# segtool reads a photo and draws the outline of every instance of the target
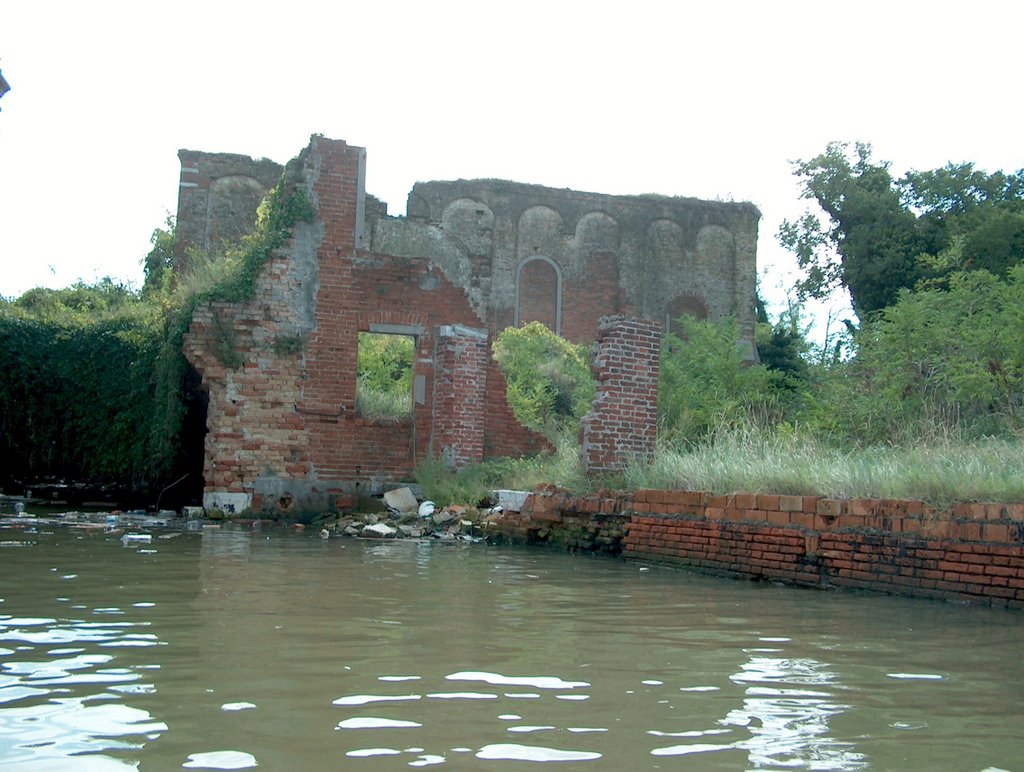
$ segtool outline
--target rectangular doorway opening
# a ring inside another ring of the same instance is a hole
[[[356,405],[357,415],[369,421],[381,423],[390,423],[410,420],[413,415],[413,393],[415,346],[416,337],[409,335],[368,332],[359,332],[356,395]]]

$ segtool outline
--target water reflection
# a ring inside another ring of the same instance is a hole
[[[123,768],[127,763],[102,754],[112,751],[138,750],[169,728],[146,711],[120,702],[120,696],[154,691],[154,685],[137,683],[147,675],[133,667],[107,667],[115,663],[116,654],[86,653],[86,648],[50,648],[57,643],[77,642],[96,648],[141,643],[131,631],[148,623],[124,621],[112,626],[74,618],[33,618],[0,616],[0,641],[19,643],[14,650],[5,648],[0,673],[0,755],[5,769],[87,768]],[[145,634],[145,645],[158,645],[155,635]]]
[[[814,659],[753,656],[731,680],[747,686],[743,706],[730,712],[721,723],[727,726],[746,727],[752,736],[738,745],[748,751],[750,764],[755,768],[776,766],[842,770],[859,769],[866,766],[865,756],[855,751],[852,744],[831,738],[829,723],[834,716],[850,709],[850,705],[837,700],[833,692],[841,688],[836,675],[828,665]]]
[[[0,769],[216,768],[389,769],[443,765],[461,769],[515,770],[568,762],[569,768],[820,769],[940,769],[952,759],[970,759],[974,768],[1012,768],[1021,748],[1015,718],[1024,712],[1024,676],[1018,655],[1024,621],[1019,615],[843,594],[819,595],[550,553],[415,543],[371,543],[225,528],[161,542],[153,554],[124,549],[116,537],[35,534],[31,546],[5,552],[0,579]]]

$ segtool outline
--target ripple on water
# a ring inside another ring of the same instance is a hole
[[[226,751],[216,751],[190,754],[187,761],[182,766],[183,768],[202,769],[219,769],[228,770],[252,768],[257,766],[257,760],[253,755],[244,752],[230,750]]]
[[[405,701],[418,700],[422,699],[422,695],[416,694],[410,694],[406,695],[352,695],[334,700],[332,704],[342,706],[359,706],[374,702]]]
[[[227,712],[231,712],[254,709],[257,707],[254,703],[248,702],[233,702],[229,703],[225,703],[221,705],[221,710]]]
[[[491,744],[483,747],[475,755],[478,759],[489,760],[510,760],[540,762],[586,761],[600,759],[602,754],[594,752],[567,750],[538,746],[530,746],[515,744]]]
[[[542,689],[570,689],[590,686],[590,683],[581,681],[566,681],[560,678],[551,676],[507,676],[494,673],[478,671],[461,671],[446,676],[446,680],[481,681],[492,685],[511,686],[524,686]]]
[[[366,729],[389,728],[414,728],[423,726],[418,722],[375,717],[354,717],[341,721],[336,725],[335,729]]]

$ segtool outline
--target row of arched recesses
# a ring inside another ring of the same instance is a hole
[[[515,314],[514,323],[517,327],[538,320],[557,334],[561,334],[562,320],[562,271],[555,261],[545,256],[535,255],[521,262],[516,272],[515,289]],[[667,304],[664,322],[665,330],[680,333],[678,319],[682,316],[687,316],[700,320],[707,320],[709,316],[708,306],[701,296],[694,294],[681,294]]]

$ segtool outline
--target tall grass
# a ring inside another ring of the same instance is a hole
[[[719,430],[693,447],[661,447],[649,463],[632,463],[622,477],[627,488],[659,488],[701,490],[717,493],[744,492],[815,495],[837,498],[869,497],[922,499],[941,506],[960,500],[1024,501],[1024,440],[1020,438],[964,438],[952,433],[936,433],[905,444],[839,448],[815,436],[786,427],[769,430],[751,423]]]
[[[490,491],[498,489],[531,490],[542,484],[550,483],[581,492],[589,490],[595,483],[587,478],[582,469],[577,441],[574,433],[562,431],[555,439],[555,451],[526,458],[499,458],[453,471],[431,455],[418,465],[414,474],[425,496],[440,505],[455,504],[474,505],[485,502]]]
[[[387,391],[373,388],[360,378],[357,382],[356,402],[357,414],[370,421],[381,423],[401,422],[412,418],[412,392],[405,392]]]

